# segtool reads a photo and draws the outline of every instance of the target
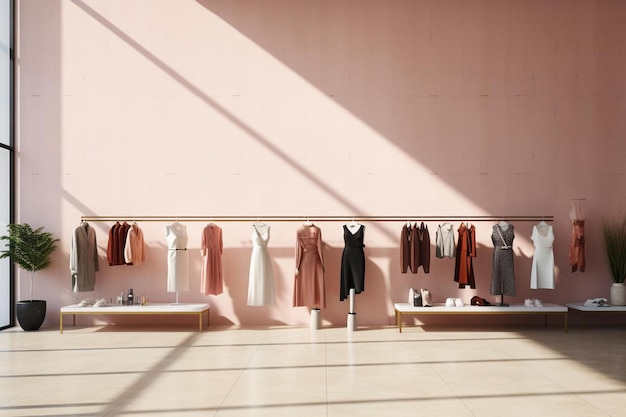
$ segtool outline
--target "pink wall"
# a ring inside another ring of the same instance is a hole
[[[439,1],[312,1],[306,2],[217,0],[55,1],[18,0],[18,220],[47,228],[62,239],[51,268],[38,274],[35,295],[49,301],[47,325],[58,324],[58,308],[86,297],[112,297],[131,288],[155,301],[172,302],[174,295],[166,292],[166,223],[141,223],[148,248],[148,263],[134,267],[108,267],[104,257],[110,223],[94,223],[102,256],[95,293],[72,294],[67,256],[72,232],[82,216],[201,215],[288,216],[403,216],[546,215],[554,216],[557,289],[529,290],[532,223],[515,223],[516,281],[518,303],[529,297],[560,303],[608,295],[610,281],[601,248],[599,228],[602,219],[625,211],[626,69],[626,3],[619,1]],[[273,307],[246,307],[247,277],[251,248],[249,223],[223,223],[225,293],[219,296],[200,295],[200,232],[205,223],[186,223],[190,237],[191,291],[181,294],[182,302],[209,302],[214,324],[305,324],[309,321],[307,309],[291,307],[296,223],[272,223],[270,250],[276,276],[277,301]],[[489,293],[491,265],[491,223],[478,223],[477,290],[459,290],[453,280],[453,260],[432,259],[431,274],[401,275],[398,254],[401,223],[366,223],[366,291],[357,298],[358,325],[393,324],[393,303],[405,300],[409,287],[429,287],[437,302],[460,296],[467,302],[475,294],[496,301]],[[339,268],[343,242],[340,223],[320,223],[326,246],[328,307],[321,313],[325,324],[345,325],[349,304],[339,302]],[[586,198],[588,272],[571,274],[567,261],[570,227],[568,215],[571,198]],[[27,287],[20,284],[19,299],[27,295]],[[438,223],[429,223],[432,241]]]

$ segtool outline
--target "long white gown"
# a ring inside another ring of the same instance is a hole
[[[534,226],[532,231],[531,238],[534,243],[535,249],[532,263],[530,289],[554,289],[555,284],[554,261],[553,243],[555,239],[552,226],[542,222]]]
[[[187,251],[188,238],[186,226],[180,223],[176,222],[171,225],[166,226],[165,232],[168,246],[168,266],[167,291],[172,292],[187,291],[189,287],[188,260],[188,249]]]
[[[274,303],[274,280],[273,269],[267,248],[270,237],[270,226],[264,223],[256,223],[252,225],[252,236],[251,238],[253,246],[250,263],[248,294],[247,305],[252,306],[262,306]]]

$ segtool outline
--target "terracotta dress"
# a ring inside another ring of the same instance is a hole
[[[476,251],[475,227],[472,225],[468,228],[463,222],[458,229],[458,235],[456,251],[455,272],[454,282],[455,281],[459,283],[459,288],[465,288],[468,286],[472,289],[476,289],[475,278],[473,268],[473,258],[477,256]]]
[[[364,291],[365,273],[364,236],[365,225],[360,225],[358,230],[353,234],[345,224],[343,227],[345,247],[342,254],[341,265],[340,301],[344,300],[349,297],[350,289],[355,288],[355,295]]]
[[[297,232],[295,253],[296,263],[296,272],[294,283],[293,306],[307,306],[313,308],[326,308],[323,248],[321,229],[314,225],[306,225],[299,228]]]
[[[500,295],[515,296],[514,258],[513,246],[513,241],[515,237],[513,225],[509,225],[505,230],[497,224],[493,226],[493,230],[491,238],[494,246],[490,292],[493,295]]]
[[[201,268],[201,292],[206,295],[218,295],[223,293],[223,278],[222,257],[223,251],[222,228],[212,223],[204,228],[202,233],[201,242],[202,270]]]
[[[571,240],[568,259],[572,272],[576,272],[578,270],[581,272],[585,272],[586,261],[585,260],[585,247],[584,224],[584,220],[574,220],[572,224]]]

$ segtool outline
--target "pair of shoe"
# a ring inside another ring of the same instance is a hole
[[[106,305],[106,300],[103,298],[96,300],[93,305],[93,307],[105,307]]]
[[[525,299],[524,304],[527,307],[543,307],[543,304],[541,300],[537,299]]]
[[[447,298],[446,301],[445,306],[448,307],[462,307],[465,305],[464,304],[461,298]]]
[[[87,298],[88,299],[84,299],[80,302],[78,304],[79,307],[86,307],[91,306],[94,304],[94,300]]]

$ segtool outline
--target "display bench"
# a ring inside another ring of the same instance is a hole
[[[199,321],[198,330],[202,332],[203,326],[203,314],[207,313],[207,327],[209,323],[209,304],[188,304],[184,303],[178,304],[158,304],[122,306],[118,305],[109,305],[101,307],[70,305],[61,307],[60,312],[60,333],[63,333],[63,321],[64,315],[73,315],[73,325],[76,326],[76,316],[79,315],[196,315]]]
[[[610,313],[626,313],[626,306],[609,306],[595,307],[585,306],[584,303],[567,303],[566,306],[570,312],[575,310],[581,314],[581,320],[582,328],[585,329],[585,317],[587,314]]]
[[[442,315],[449,314],[472,315],[544,315],[544,322],[547,327],[547,319],[548,315],[562,315],[564,320],[564,327],[566,333],[568,330],[568,307],[556,304],[546,303],[541,307],[528,307],[521,304],[512,304],[508,306],[480,306],[468,305],[461,307],[447,307],[444,305],[437,304],[430,307],[415,307],[408,303],[395,303],[396,321],[400,332],[402,332],[403,315],[426,315],[433,314]]]

